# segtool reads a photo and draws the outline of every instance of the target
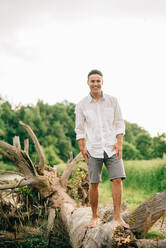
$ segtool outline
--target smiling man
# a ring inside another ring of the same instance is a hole
[[[122,157],[122,150],[123,136],[125,132],[125,127],[121,112],[120,107],[116,98],[112,96],[102,93],[103,77],[102,73],[98,70],[92,70],[88,75],[88,80],[87,82],[90,89],[90,94],[81,100],[76,106],[76,125],[75,130],[80,150],[88,166],[88,171],[90,182],[90,188],[89,192],[91,209],[92,209],[92,218],[88,226],[90,228],[96,227],[100,221],[98,217],[98,201],[99,195],[98,186],[101,179],[101,174],[103,163],[104,163],[109,173],[110,179],[112,182],[112,195],[114,207],[114,221],[127,228],[129,228],[129,226],[122,218],[120,214],[120,210],[122,198],[122,179],[126,178]]]

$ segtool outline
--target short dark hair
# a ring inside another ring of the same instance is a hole
[[[102,72],[96,69],[91,70],[88,74],[88,80],[90,76],[94,74],[97,74],[101,76],[102,78],[103,76]]]

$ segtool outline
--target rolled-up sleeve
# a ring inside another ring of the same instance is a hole
[[[78,105],[76,105],[75,112],[76,117],[75,122],[75,128],[76,136],[76,140],[83,139],[85,138],[85,118],[82,111],[81,107],[78,103]]]
[[[116,98],[115,108],[114,117],[115,133],[116,135],[121,134],[125,134],[125,125],[121,110],[121,109],[117,100]]]

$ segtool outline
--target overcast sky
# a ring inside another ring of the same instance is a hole
[[[102,71],[104,75],[103,91],[118,98],[123,112],[124,119],[130,122],[135,123],[145,128],[153,136],[166,131],[165,97],[166,91],[166,0],[160,0],[44,0],[0,0],[0,96],[9,101],[14,105],[20,104],[35,104],[40,99],[45,103],[54,104],[65,100],[76,103],[90,92],[86,83],[89,70],[96,68]]]

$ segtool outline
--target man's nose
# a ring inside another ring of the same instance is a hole
[[[98,85],[98,83],[96,79],[94,82],[94,85]]]

